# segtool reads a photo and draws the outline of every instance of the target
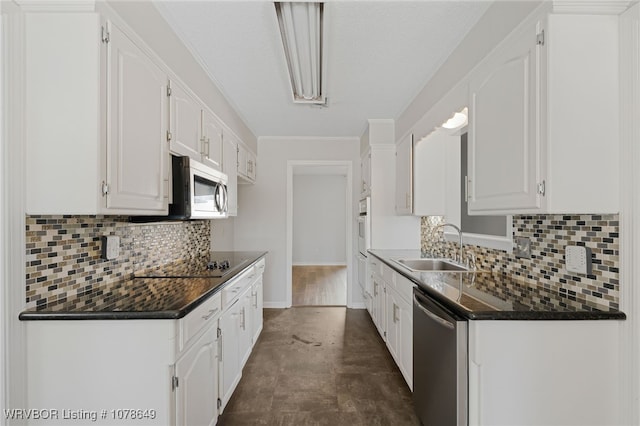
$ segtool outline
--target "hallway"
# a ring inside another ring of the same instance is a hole
[[[219,425],[227,426],[260,424],[265,425],[420,425],[414,413],[410,391],[365,310],[355,310],[338,307],[301,307],[288,309],[265,309],[264,329],[243,372],[243,377],[219,421]]]
[[[347,302],[346,298],[347,290],[347,267],[339,265],[322,265],[318,266],[292,266],[292,306],[346,306]]]

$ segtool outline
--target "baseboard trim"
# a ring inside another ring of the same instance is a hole
[[[288,307],[286,302],[265,302],[267,301],[263,302],[263,306],[264,308],[275,309],[285,309],[290,307],[289,305]]]
[[[366,306],[364,302],[356,302],[358,303],[353,303],[349,306],[347,307],[350,309],[366,309]]]

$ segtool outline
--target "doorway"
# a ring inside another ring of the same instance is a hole
[[[288,165],[287,246],[287,274],[288,306],[350,306],[351,273],[351,245],[352,239],[351,162],[339,161],[290,161]]]

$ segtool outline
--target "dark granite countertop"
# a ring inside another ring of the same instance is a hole
[[[371,254],[411,281],[435,300],[454,312],[470,320],[625,320],[627,315],[617,310],[608,310],[577,301],[569,295],[546,283],[531,285],[504,274],[488,271],[479,271],[474,273],[458,272],[414,272],[397,263],[392,259],[424,257],[419,250],[368,250]]]
[[[242,260],[241,266],[222,277],[211,277],[206,268],[189,270],[189,266],[207,264],[206,258],[179,262],[143,272],[138,276],[95,288],[86,293],[57,301],[32,309],[23,311],[19,316],[19,320],[93,320],[116,319],[178,319],[183,317],[210,297],[222,289],[226,283],[265,256],[267,252],[211,252],[212,257],[222,253],[235,256],[238,261]]]

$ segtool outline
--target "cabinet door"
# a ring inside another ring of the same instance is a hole
[[[201,140],[203,145],[202,148],[202,162],[217,170],[222,170],[222,155],[223,150],[222,139],[222,130],[219,122],[213,114],[207,109],[202,109],[201,114],[202,133]]]
[[[398,298],[392,290],[388,288],[386,296],[386,340],[387,348],[398,365],[400,364],[400,316],[398,302]]]
[[[385,339],[385,288],[383,283],[381,279],[377,276],[373,276],[373,289],[372,314],[372,318],[377,328],[380,335]]]
[[[540,208],[542,198],[538,192],[538,184],[541,180],[541,137],[540,130],[541,60],[542,48],[537,42],[537,35],[543,31],[539,22],[525,27],[494,51],[479,68],[470,83],[469,172],[469,213],[480,214],[485,211],[503,211]]]
[[[237,216],[238,211],[237,196],[237,185],[238,163],[238,143],[226,132],[223,137],[223,157],[222,170],[228,176],[227,186],[228,216]]]
[[[170,121],[170,130],[171,134],[170,147],[171,152],[176,155],[187,156],[197,161],[201,161],[202,155],[201,130],[201,107],[198,101],[183,87],[178,83],[172,80],[171,85],[171,93],[170,100],[171,104]]]
[[[210,327],[178,361],[175,366],[175,373],[178,380],[176,391],[176,425],[215,425],[217,421],[218,375],[217,340],[216,327]]]
[[[224,409],[240,379],[241,373],[239,345],[240,315],[240,304],[237,299],[232,306],[224,313],[220,319],[220,324],[222,343],[222,349],[220,377],[220,389],[221,409]]]
[[[413,135],[409,134],[396,145],[396,201],[395,206],[397,215],[411,215],[413,211],[413,190],[412,186],[413,180]]]
[[[248,173],[247,166],[248,152],[246,148],[242,145],[238,143],[238,155],[237,159],[238,163],[238,173],[240,176],[247,177]]]
[[[251,286],[249,286],[240,297],[240,312],[239,337],[240,370],[244,366],[251,352],[253,335],[251,322],[252,308],[252,295]]]
[[[397,315],[399,326],[399,359],[398,361],[399,367],[410,389],[413,390],[413,316],[412,305],[403,299],[398,299]]]
[[[442,130],[436,130],[426,137],[418,141],[414,141],[413,148],[413,171],[412,175],[413,193],[413,214],[417,216],[445,216],[446,178],[446,154],[447,144],[460,144],[460,136],[451,136]],[[456,181],[458,178],[459,172],[455,176]]]
[[[370,193],[371,173],[371,153],[367,152],[361,159],[361,196],[363,196]]]
[[[115,209],[139,210],[145,213],[167,214],[168,202],[167,194],[168,186],[168,153],[166,140],[167,122],[167,78],[157,65],[116,26],[109,23],[110,27],[110,40],[107,46],[107,127],[106,150],[106,209]]]
[[[263,288],[262,275],[259,276],[252,286],[252,343],[254,346],[262,330],[263,326]]]
[[[256,157],[252,152],[248,152],[247,155],[247,176],[251,181],[255,181],[256,177],[256,171],[257,161]]]

